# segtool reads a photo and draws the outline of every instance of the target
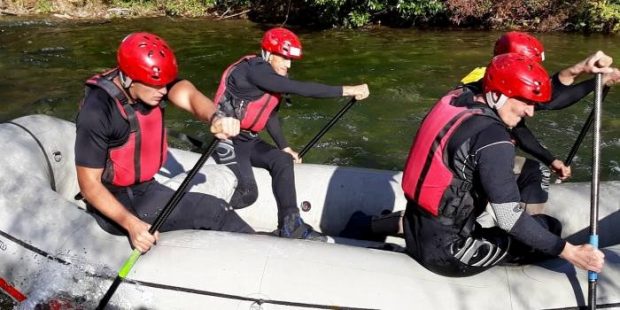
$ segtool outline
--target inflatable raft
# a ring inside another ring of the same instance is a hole
[[[386,244],[337,237],[354,211],[360,210],[370,214],[377,214],[384,210],[403,210],[405,203],[400,186],[401,172],[302,164],[296,166],[298,200],[310,202],[311,208],[302,214],[305,221],[332,237],[328,243],[282,239],[265,234],[249,235],[209,231],[179,231],[163,233],[157,246],[141,258],[118,289],[110,304],[111,309],[459,309],[561,309],[585,306],[587,298],[587,274],[558,258],[535,265],[512,267],[497,267],[478,275],[465,278],[447,278],[429,272],[398,249],[405,243],[399,238],[389,238]],[[59,294],[79,300],[84,308],[93,308],[109,287],[117,271],[131,252],[127,238],[106,234],[74,198],[78,190],[73,159],[75,128],[73,123],[42,115],[33,115],[0,124],[0,144],[4,149],[0,177],[0,278],[28,298],[20,303],[21,308],[34,308],[37,303]],[[600,243],[606,255],[606,267],[599,277],[597,304],[607,308],[620,306],[620,182],[602,182],[600,190]],[[571,242],[582,243],[587,239],[589,218],[590,190],[588,183],[566,183],[552,186],[546,213],[558,218],[565,224],[563,233]],[[267,172],[257,168],[255,172],[259,186],[259,200],[252,206],[240,211],[241,216],[258,231],[270,232],[276,228],[276,209]],[[226,199],[232,195],[236,180],[227,168],[208,162],[194,180],[191,190],[210,193]],[[171,148],[168,161],[157,176],[158,180],[172,187],[178,186],[199,157],[196,153]]]

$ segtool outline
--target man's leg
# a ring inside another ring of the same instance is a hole
[[[189,192],[185,194],[178,204],[160,228],[161,232],[185,229],[215,230],[248,233],[253,233],[254,231],[249,225],[240,218],[224,200],[206,194]],[[175,191],[153,180],[146,186],[134,189],[133,193],[134,199],[133,207],[139,218],[148,223],[153,223],[156,218],[162,211],[166,204],[174,194]]]
[[[340,234],[340,236],[354,239],[378,241],[384,241],[386,236],[392,236],[403,237],[403,221],[404,211],[391,212],[387,214],[383,214],[374,216],[368,215],[361,211],[356,211],[351,216],[346,226]]]
[[[278,232],[281,237],[306,239],[310,239],[320,241],[327,241],[326,237],[316,231],[309,225],[303,222],[299,213],[299,209],[297,203],[295,183],[293,158],[288,154],[261,140],[254,145],[251,157],[251,162],[253,166],[267,169],[271,175],[272,181],[272,190],[275,197],[278,209]]]
[[[403,237],[404,232],[403,229],[403,223],[404,211],[399,211],[384,215],[372,216],[371,228],[373,233],[388,236],[394,236]]]
[[[258,192],[253,172],[250,161],[251,154],[255,138],[246,133],[242,133],[237,137],[232,140],[227,140],[219,142],[214,157],[219,164],[226,165],[235,175],[237,179],[237,185],[229,204],[235,209],[240,209],[251,205],[257,200]]]
[[[409,203],[405,212],[404,223],[404,233],[407,246],[406,252],[426,268],[438,274],[454,277],[459,277],[475,275],[503,262],[507,258],[511,243],[511,239],[507,233],[496,227],[487,229],[472,221],[466,225],[471,229],[471,233],[467,234],[458,231],[453,227],[444,225],[435,217],[417,208],[414,204]]]

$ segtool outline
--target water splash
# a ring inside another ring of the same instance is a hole
[[[38,271],[30,275],[27,281],[31,286],[27,289],[30,293],[27,300],[16,306],[14,310],[51,309],[94,309],[111,284],[111,281],[117,274],[108,268],[81,263],[78,259],[62,258],[66,261],[73,261],[68,265],[64,265],[52,260],[47,260],[37,264]],[[118,291],[107,309],[132,309],[132,302],[135,298],[136,292],[141,295],[144,303],[153,298],[149,294],[145,294],[144,289],[136,285],[131,285],[132,291],[131,296],[126,296],[124,291]]]

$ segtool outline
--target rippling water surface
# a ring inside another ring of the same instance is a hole
[[[316,81],[331,84],[353,84],[365,82],[370,85],[371,97],[355,105],[306,157],[306,162],[397,170],[401,170],[413,136],[424,114],[434,101],[454,85],[475,66],[485,65],[489,59],[492,46],[499,33],[467,31],[420,31],[412,29],[379,28],[370,30],[332,30],[316,32],[299,30],[304,47],[305,59],[294,63],[290,74],[295,79]],[[0,107],[0,119],[5,120],[27,114],[42,113],[73,120],[83,91],[82,82],[91,75],[114,65],[116,46],[128,32],[145,30],[155,32],[167,39],[176,51],[182,76],[191,80],[210,97],[214,94],[222,69],[242,55],[257,52],[263,26],[243,21],[218,21],[160,18],[152,19],[118,20],[107,22],[71,22],[51,20],[25,20],[7,17],[0,19],[0,93],[3,103]],[[346,101],[342,98],[317,100],[293,96],[293,105],[283,107],[280,112],[286,135],[293,147],[300,150]],[[578,61],[599,48],[619,58],[620,42],[613,37],[600,35],[585,36],[576,34],[539,34],[547,50],[546,68],[554,72]],[[528,122],[545,144],[561,158],[565,157],[589,112],[590,96],[583,102],[560,112],[544,112]],[[620,93],[612,89],[604,109],[602,156],[602,180],[620,180]],[[199,137],[204,136],[205,127],[180,110],[168,109],[168,127]],[[587,138],[573,165],[575,180],[586,181],[590,179],[591,139]],[[176,146],[186,148],[190,146],[174,140]]]

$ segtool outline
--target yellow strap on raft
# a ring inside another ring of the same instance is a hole
[[[465,84],[469,84],[481,80],[484,76],[486,69],[486,67],[477,67],[461,80],[461,83]]]

